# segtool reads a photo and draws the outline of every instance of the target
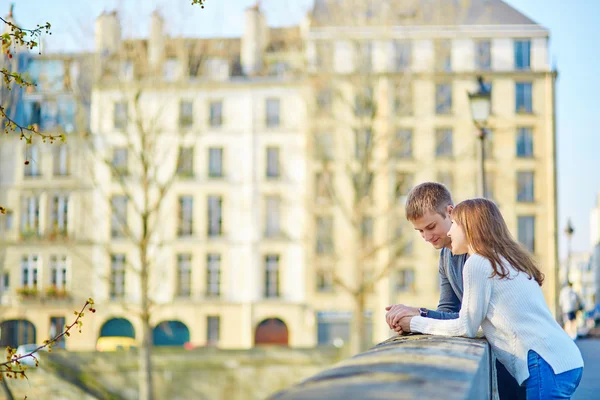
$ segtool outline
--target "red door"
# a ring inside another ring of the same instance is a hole
[[[283,321],[277,318],[271,318],[262,321],[256,328],[255,337],[255,345],[280,345],[287,346],[289,337],[288,331],[287,327]]]

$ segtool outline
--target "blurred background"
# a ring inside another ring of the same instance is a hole
[[[560,318],[558,294],[569,280],[585,305],[578,322],[581,337],[594,332],[600,298],[600,180],[596,154],[600,144],[590,113],[600,86],[593,67],[599,62],[594,42],[600,32],[592,18],[600,13],[600,4],[594,1],[490,0],[208,0],[204,2],[123,0],[90,2],[21,0],[0,3],[4,32],[11,35],[11,23],[26,30],[38,45],[4,44],[0,65],[34,85],[2,84],[0,98],[9,132],[0,138],[0,219],[0,345],[26,349],[60,333],[90,296],[98,312],[84,315],[82,330],[58,342],[51,356],[43,353],[41,367],[29,373],[29,383],[4,382],[4,396],[27,394],[31,398],[156,398],[261,399],[393,335],[385,321],[385,306],[398,303],[435,309],[439,298],[438,252],[421,239],[404,217],[404,203],[411,188],[424,181],[439,181],[451,189],[455,202],[482,195],[497,202],[514,237],[535,254],[546,277],[543,289],[550,309]],[[35,28],[48,22],[52,27],[35,36]]]

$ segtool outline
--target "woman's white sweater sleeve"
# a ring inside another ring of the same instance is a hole
[[[442,336],[457,336],[476,337],[478,329],[486,316],[491,296],[492,288],[490,276],[492,269],[489,261],[484,257],[470,257],[464,267],[463,275],[464,291],[460,313],[457,319],[442,320],[420,317],[413,317],[410,324],[411,331]]]

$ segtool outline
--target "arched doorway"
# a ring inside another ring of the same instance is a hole
[[[255,345],[281,345],[286,346],[288,345],[289,337],[288,329],[285,323],[280,318],[270,318],[264,320],[258,324],[255,334]]]
[[[133,326],[129,320],[122,318],[114,318],[105,322],[101,329],[100,333],[100,337],[128,337],[135,338],[135,331]]]
[[[29,320],[9,320],[1,322],[0,326],[0,347],[12,346],[12,348],[16,348],[20,345],[25,344],[36,344],[36,330],[34,325]]]
[[[189,330],[185,324],[179,321],[163,321],[156,326],[153,330],[153,344],[156,346],[182,346],[190,340],[190,335]]]

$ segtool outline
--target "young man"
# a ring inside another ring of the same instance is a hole
[[[572,284],[569,280],[566,285],[561,290],[559,297],[559,302],[563,316],[563,328],[573,339],[577,339],[577,312],[582,310],[581,300],[573,288]]]
[[[435,248],[440,250],[439,268],[440,280],[440,298],[437,310],[431,310],[421,307],[415,307],[399,304],[386,307],[386,321],[390,328],[399,333],[403,332],[400,326],[400,320],[405,317],[419,316],[438,319],[458,319],[463,293],[462,271],[468,255],[452,255],[451,250],[451,241],[447,234],[451,226],[451,220],[450,215],[454,206],[450,192],[444,185],[432,182],[426,182],[415,187],[410,191],[406,204],[406,216],[425,241],[429,243]],[[516,380],[512,377],[501,363],[496,362],[499,393],[501,399],[525,399],[525,389],[519,386]]]

